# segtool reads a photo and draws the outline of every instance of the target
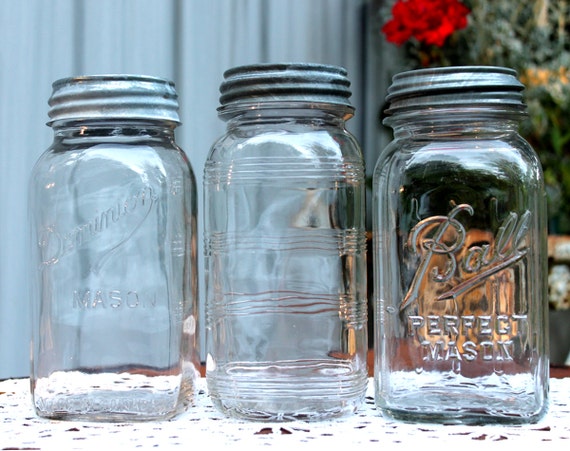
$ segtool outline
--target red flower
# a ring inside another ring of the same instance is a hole
[[[400,45],[412,37],[425,44],[441,47],[452,33],[467,26],[467,17],[471,10],[459,0],[397,0],[392,9],[392,19],[385,24],[382,29],[388,41]]]

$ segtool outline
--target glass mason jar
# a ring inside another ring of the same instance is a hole
[[[229,416],[255,420],[317,420],[353,412],[363,401],[367,383],[367,321],[365,231],[365,192],[363,158],[357,141],[345,128],[345,121],[354,115],[349,102],[349,83],[344,69],[327,65],[286,63],[243,66],[226,71],[221,88],[219,115],[227,122],[227,132],[212,147],[205,166],[204,183],[207,360],[206,377],[210,396],[217,408]]]
[[[38,160],[31,175],[30,190],[34,287],[31,389],[37,415],[50,418],[104,421],[165,419],[183,411],[192,399],[194,383],[199,364],[197,343],[196,182],[187,157],[175,142],[174,131],[179,122],[177,96],[172,82],[147,76],[105,75],[61,79],[53,84],[49,124],[54,130],[54,143]]]
[[[385,123],[393,128],[395,138],[380,155],[373,177],[373,210],[375,337],[375,394],[377,406],[385,416],[403,420],[454,423],[529,423],[537,421],[547,411],[549,366],[547,350],[546,209],[542,170],[536,153],[518,133],[519,122],[527,112],[522,97],[523,88],[512,69],[493,67],[449,67],[397,73],[387,95],[388,108]]]

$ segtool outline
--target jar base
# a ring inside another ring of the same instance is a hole
[[[254,401],[244,402],[243,400],[234,402],[230,401],[222,401],[218,399],[212,399],[214,406],[228,417],[236,419],[243,420],[266,422],[279,422],[300,421],[313,422],[336,418],[355,413],[364,399],[357,401],[353,400],[342,403],[336,402],[327,402],[323,401],[319,404],[315,403],[304,404],[302,399],[296,399],[295,404],[303,403],[297,410],[293,404],[289,405],[281,403],[277,405],[269,403],[266,401]]]
[[[385,408],[377,406],[382,416],[389,419],[410,423],[427,423],[449,425],[469,425],[476,426],[496,424],[511,425],[533,424],[538,422],[545,414],[546,410],[533,414],[526,415],[518,413],[512,413],[498,410],[494,411],[490,409],[464,409],[460,412],[455,412],[453,408],[449,413],[440,411],[420,412],[411,409],[407,410],[403,409]]]
[[[384,417],[405,422],[413,422],[472,425],[495,424],[530,424],[538,422],[545,414],[547,410],[547,401],[546,394],[540,394],[530,390],[508,391],[499,387],[482,387],[476,391],[451,387],[431,388],[424,386],[420,389],[414,390],[412,385],[408,384],[405,389],[400,389],[398,393],[392,392],[389,399],[380,394],[376,394],[376,404],[379,411]]]
[[[356,370],[351,364],[326,361],[313,361],[289,362],[233,363],[230,368],[208,372],[206,376],[210,397],[215,407],[229,417],[240,419],[262,421],[318,421],[343,416],[355,412],[364,401],[368,379],[366,369]]]
[[[184,411],[192,402],[194,383],[190,380],[185,380],[181,383],[180,375],[154,376],[126,373],[106,373],[86,374],[79,371],[68,372],[55,372],[48,378],[39,378],[35,383],[33,389],[34,407],[38,416],[51,419],[111,422],[164,420],[169,419]]]

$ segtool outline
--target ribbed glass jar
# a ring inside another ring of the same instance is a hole
[[[207,360],[206,378],[210,395],[216,407],[230,416],[256,420],[318,420],[355,411],[363,401],[367,383],[367,321],[365,233],[365,192],[363,159],[358,143],[344,126],[354,112],[348,101],[350,94],[346,70],[334,66],[288,63],[242,66],[228,70],[222,83],[219,114],[227,123],[227,132],[213,145],[205,166],[204,182]]]
[[[519,122],[527,110],[522,99],[522,86],[511,69],[492,67],[449,67],[406,72],[396,75],[386,97],[389,105],[385,122],[394,129],[394,139],[381,154],[374,172],[373,201],[375,313],[375,385],[377,406],[384,415],[404,420],[455,423],[528,423],[538,421],[547,410],[549,370],[547,346],[546,224],[545,197],[541,167],[535,151],[518,134]]]
[[[175,142],[174,131],[179,122],[177,96],[172,82],[156,78],[133,75],[103,75],[61,79],[53,84],[49,124],[54,130],[54,143],[38,160],[32,172],[30,184],[30,211],[32,231],[33,328],[31,386],[34,406],[38,415],[51,418],[102,421],[130,421],[164,419],[182,411],[191,401],[195,378],[198,371],[196,232],[197,213],[196,182],[188,158]]]

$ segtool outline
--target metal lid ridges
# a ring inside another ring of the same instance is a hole
[[[52,86],[53,91],[49,101],[50,109],[48,113],[50,119],[49,123],[91,120],[158,120],[179,123],[177,94],[173,82],[160,78],[142,75],[120,75],[91,75],[65,78],[55,81]]]

